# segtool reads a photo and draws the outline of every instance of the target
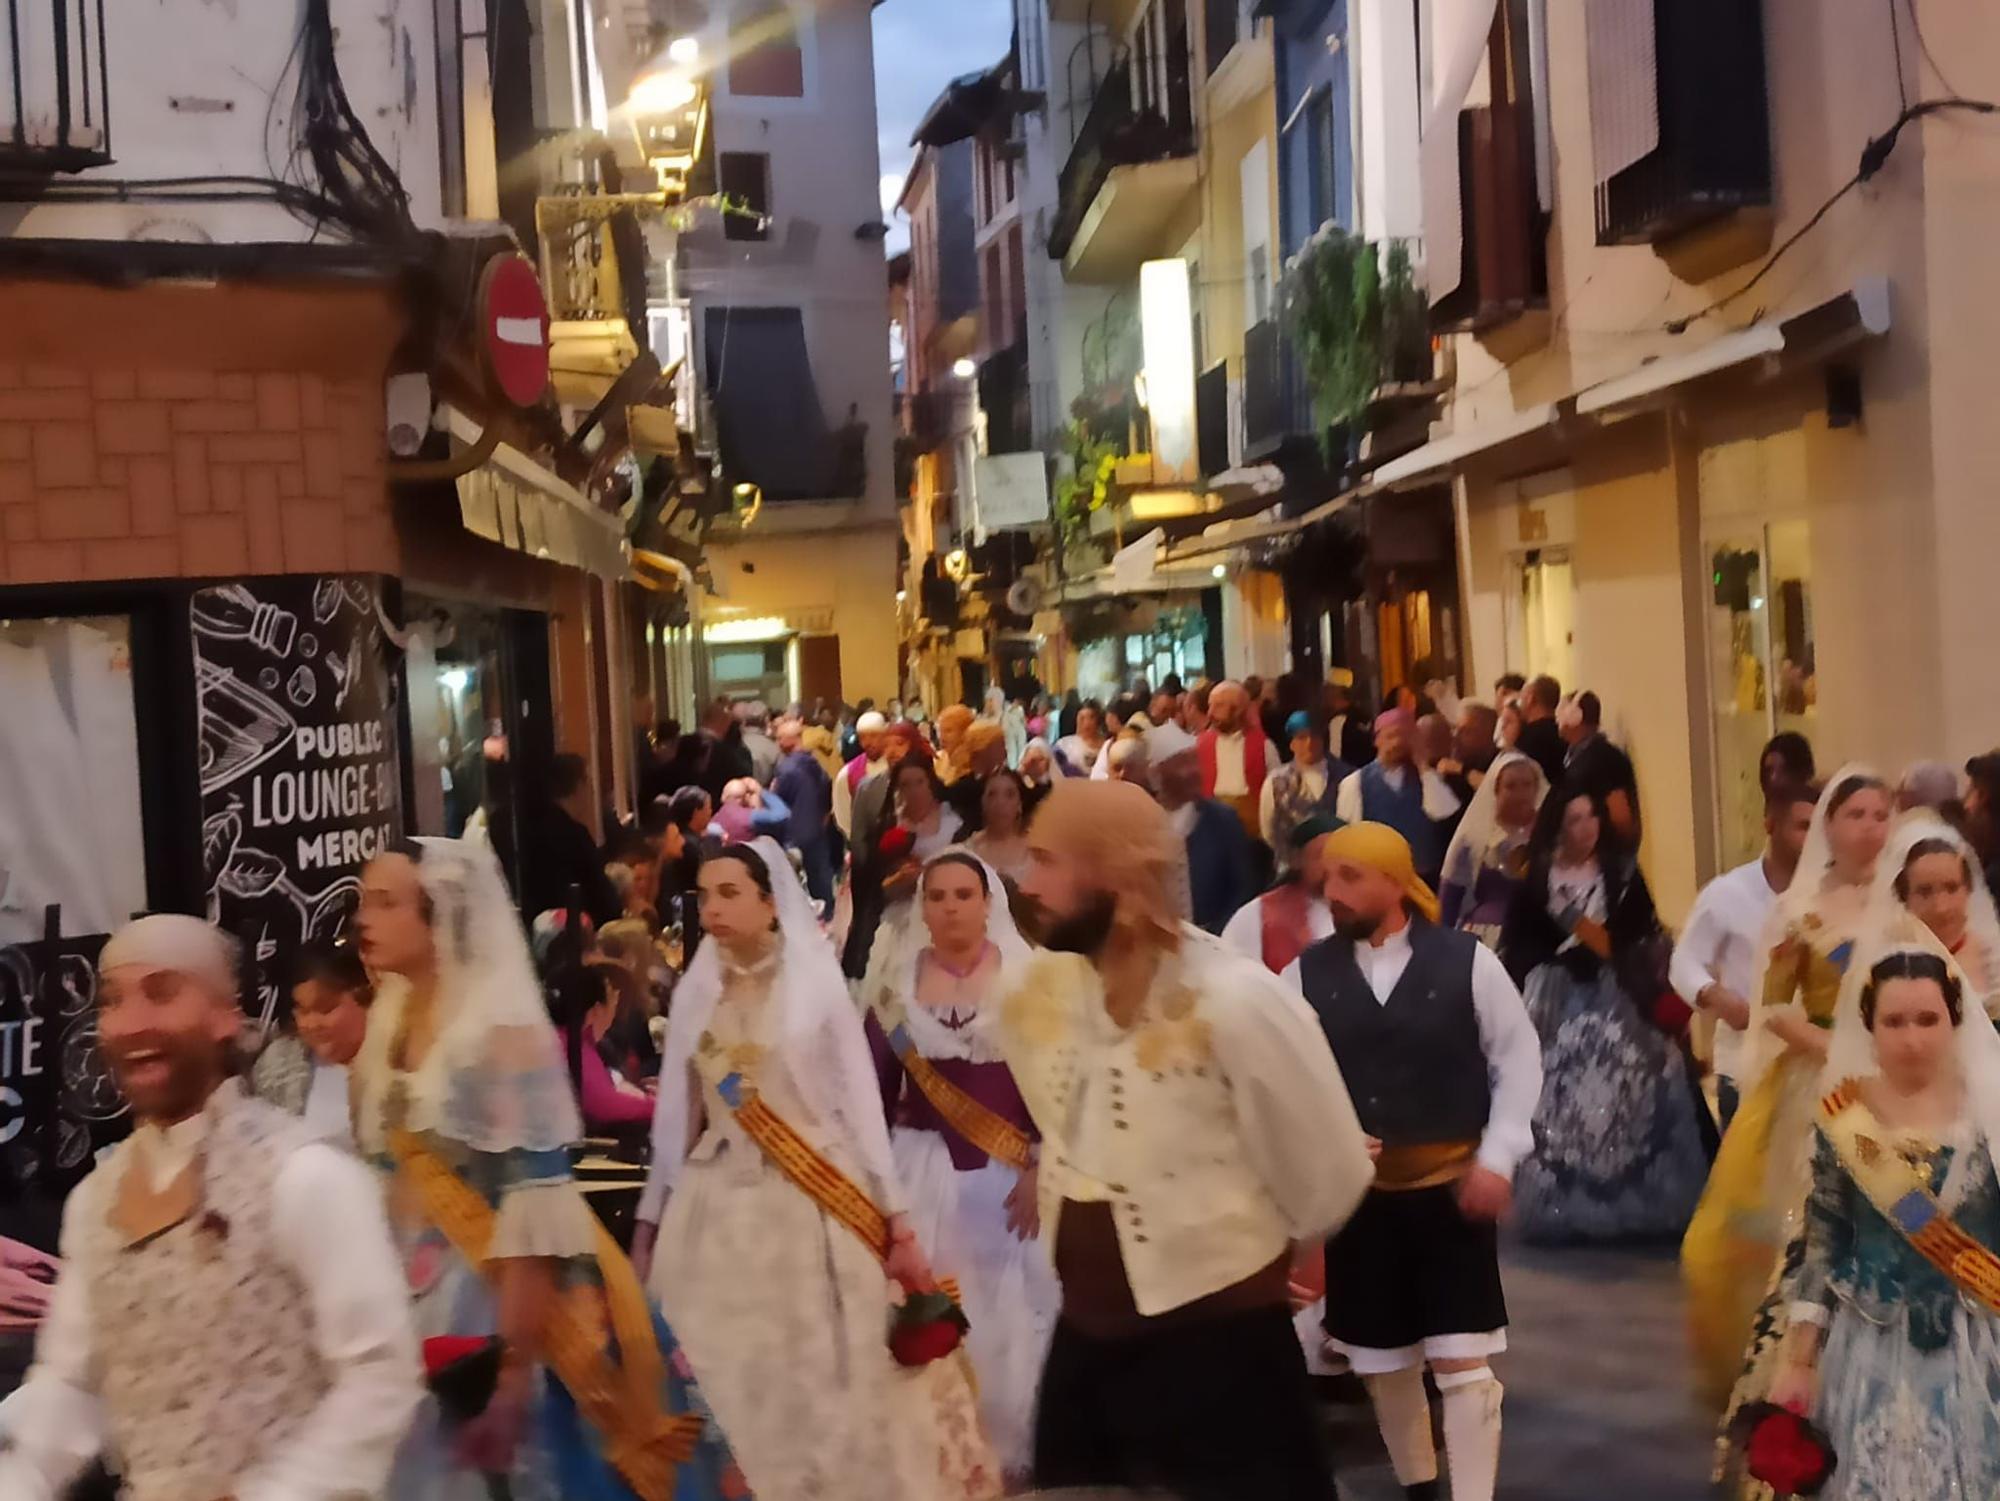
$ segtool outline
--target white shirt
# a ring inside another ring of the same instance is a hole
[[[1259,825],[1264,841],[1276,848],[1276,805],[1275,801],[1276,781],[1275,776],[1267,776],[1259,794]],[[1292,764],[1311,799],[1316,802],[1324,794],[1327,778],[1327,764],[1323,759],[1319,764],[1311,765],[1296,761]]]
[[[1231,917],[1219,936],[1223,945],[1263,962],[1262,921],[1263,902],[1259,899],[1245,904]],[[1333,923],[1330,911],[1322,901],[1313,901],[1307,907],[1309,944],[1318,942],[1333,935]]]
[[[345,1066],[321,1063],[315,1060],[302,1115],[304,1127],[317,1139],[352,1149],[353,1145],[348,1070]]]
[[[1243,730],[1233,732],[1217,732],[1214,744],[1215,758],[1215,783],[1212,795],[1218,798],[1235,798],[1249,795],[1246,769],[1247,737]],[[1267,738],[1263,743],[1266,779],[1277,768],[1279,761],[1271,742]]]
[[[1670,961],[1669,980],[1678,994],[1692,1006],[1706,986],[1718,983],[1744,1000],[1756,1002],[1751,995],[1759,937],[1779,894],[1770,885],[1761,857],[1718,876],[1701,890]],[[1714,1068],[1719,1077],[1734,1079],[1739,1074],[1745,1034],[1718,1019],[1714,1035]]]
[[[850,785],[848,770],[849,763],[841,768],[840,773],[833,778],[831,808],[836,823],[844,837],[850,836],[854,797],[859,785],[863,785],[886,769],[887,761],[879,757],[864,762],[863,774],[858,784]]]
[[[1184,841],[1190,837],[1194,829],[1197,816],[1197,803],[1190,801],[1167,811],[1170,822],[1178,836]]]
[[[1449,818],[1459,810],[1459,799],[1435,769],[1421,772],[1422,803],[1424,814],[1435,822]],[[1355,771],[1342,781],[1336,796],[1336,814],[1345,824],[1364,821],[1363,804],[1362,771]],[[1412,769],[1408,766],[1382,767],[1383,774],[1393,787],[1400,791]]]
[[[382,1494],[402,1438],[425,1395],[406,1281],[392,1244],[378,1184],[365,1164],[335,1148],[315,1143],[294,1151],[274,1180],[272,1242],[311,1300],[317,1351],[332,1384],[296,1434],[236,1481],[233,1501],[345,1501]],[[83,1277],[64,1275],[55,1288],[27,1380],[0,1407],[0,1496],[7,1501],[54,1501],[107,1441],[108,1427],[95,1386],[89,1288]],[[106,1214],[127,1161],[144,1168],[157,1190],[193,1162],[207,1131],[205,1114],[168,1128],[140,1127],[129,1150],[114,1153],[72,1193],[65,1207],[62,1243],[68,1259],[90,1220]]]
[[[1534,1149],[1532,1121],[1542,1088],[1541,1043],[1519,992],[1496,955],[1482,944],[1474,945],[1471,978],[1472,1000],[1491,1082],[1491,1107],[1477,1156],[1479,1165],[1510,1179],[1520,1161]],[[1356,943],[1354,958],[1377,1001],[1386,1006],[1412,957],[1408,926],[1378,944]],[[1302,994],[1301,967],[1296,959],[1284,972],[1286,982]]]

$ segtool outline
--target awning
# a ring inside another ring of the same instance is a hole
[[[468,532],[515,551],[615,580],[627,577],[628,561],[623,526],[617,516],[599,509],[584,494],[518,450],[501,443],[484,464],[456,479],[462,522]],[[447,430],[469,447],[480,440],[483,430],[471,418],[447,404],[438,409]]]
[[[1531,434],[1552,425],[1558,413],[1557,403],[1542,403],[1509,417],[1477,425],[1430,442],[1377,468],[1372,477],[1378,486],[1392,486],[1448,470],[1453,464],[1469,456]]]
[[[810,363],[801,312],[797,307],[710,307],[704,311],[708,377],[725,468],[731,478],[756,484],[770,500],[830,498],[834,495],[835,450]]]
[[[1625,406],[1702,377],[1761,357],[1787,355],[1800,359],[1820,359],[1851,343],[1886,333],[1890,325],[1889,291],[1885,277],[1861,278],[1850,292],[1788,318],[1763,320],[1718,337],[1686,353],[1657,358],[1626,375],[1585,389],[1576,397],[1576,412],[1586,415]]]

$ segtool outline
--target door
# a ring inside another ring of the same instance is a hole
[[[1530,675],[1547,674],[1566,686],[1573,683],[1574,576],[1568,548],[1562,547],[1533,550],[1516,556],[1510,567],[1515,577],[1507,600],[1506,621],[1507,660],[1510,666]]]
[[[837,705],[843,700],[838,635],[800,636],[798,643],[799,660],[800,700],[809,707],[816,701],[823,698],[828,705]]]

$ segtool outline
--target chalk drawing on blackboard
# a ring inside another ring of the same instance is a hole
[[[195,593],[191,606],[191,624],[197,634],[221,641],[247,640],[279,659],[290,655],[298,629],[298,616],[282,607],[259,601],[246,585],[240,583],[206,588]]]
[[[198,758],[203,794],[213,793],[259,766],[284,749],[297,724],[290,713],[269,696],[240,681],[230,670],[216,665],[197,655],[199,743]]]

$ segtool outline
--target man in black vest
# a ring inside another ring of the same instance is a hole
[[[1414,1501],[1440,1496],[1423,1371],[1428,1363],[1441,1394],[1453,1501],[1492,1501],[1499,1449],[1501,1388],[1488,1361],[1505,1348],[1506,1315],[1498,1265],[1496,1223],[1510,1206],[1514,1167],[1532,1148],[1532,1120],[1541,1086],[1540,1042],[1518,992],[1494,954],[1469,935],[1437,926],[1437,899],[1416,875],[1408,842],[1386,825],[1361,822],[1327,835],[1321,847],[1335,935],[1312,946],[1287,970],[1321,1021],[1377,1158],[1376,1182],[1353,1219],[1326,1247],[1326,1335],[1366,1383],[1399,1481]]]

